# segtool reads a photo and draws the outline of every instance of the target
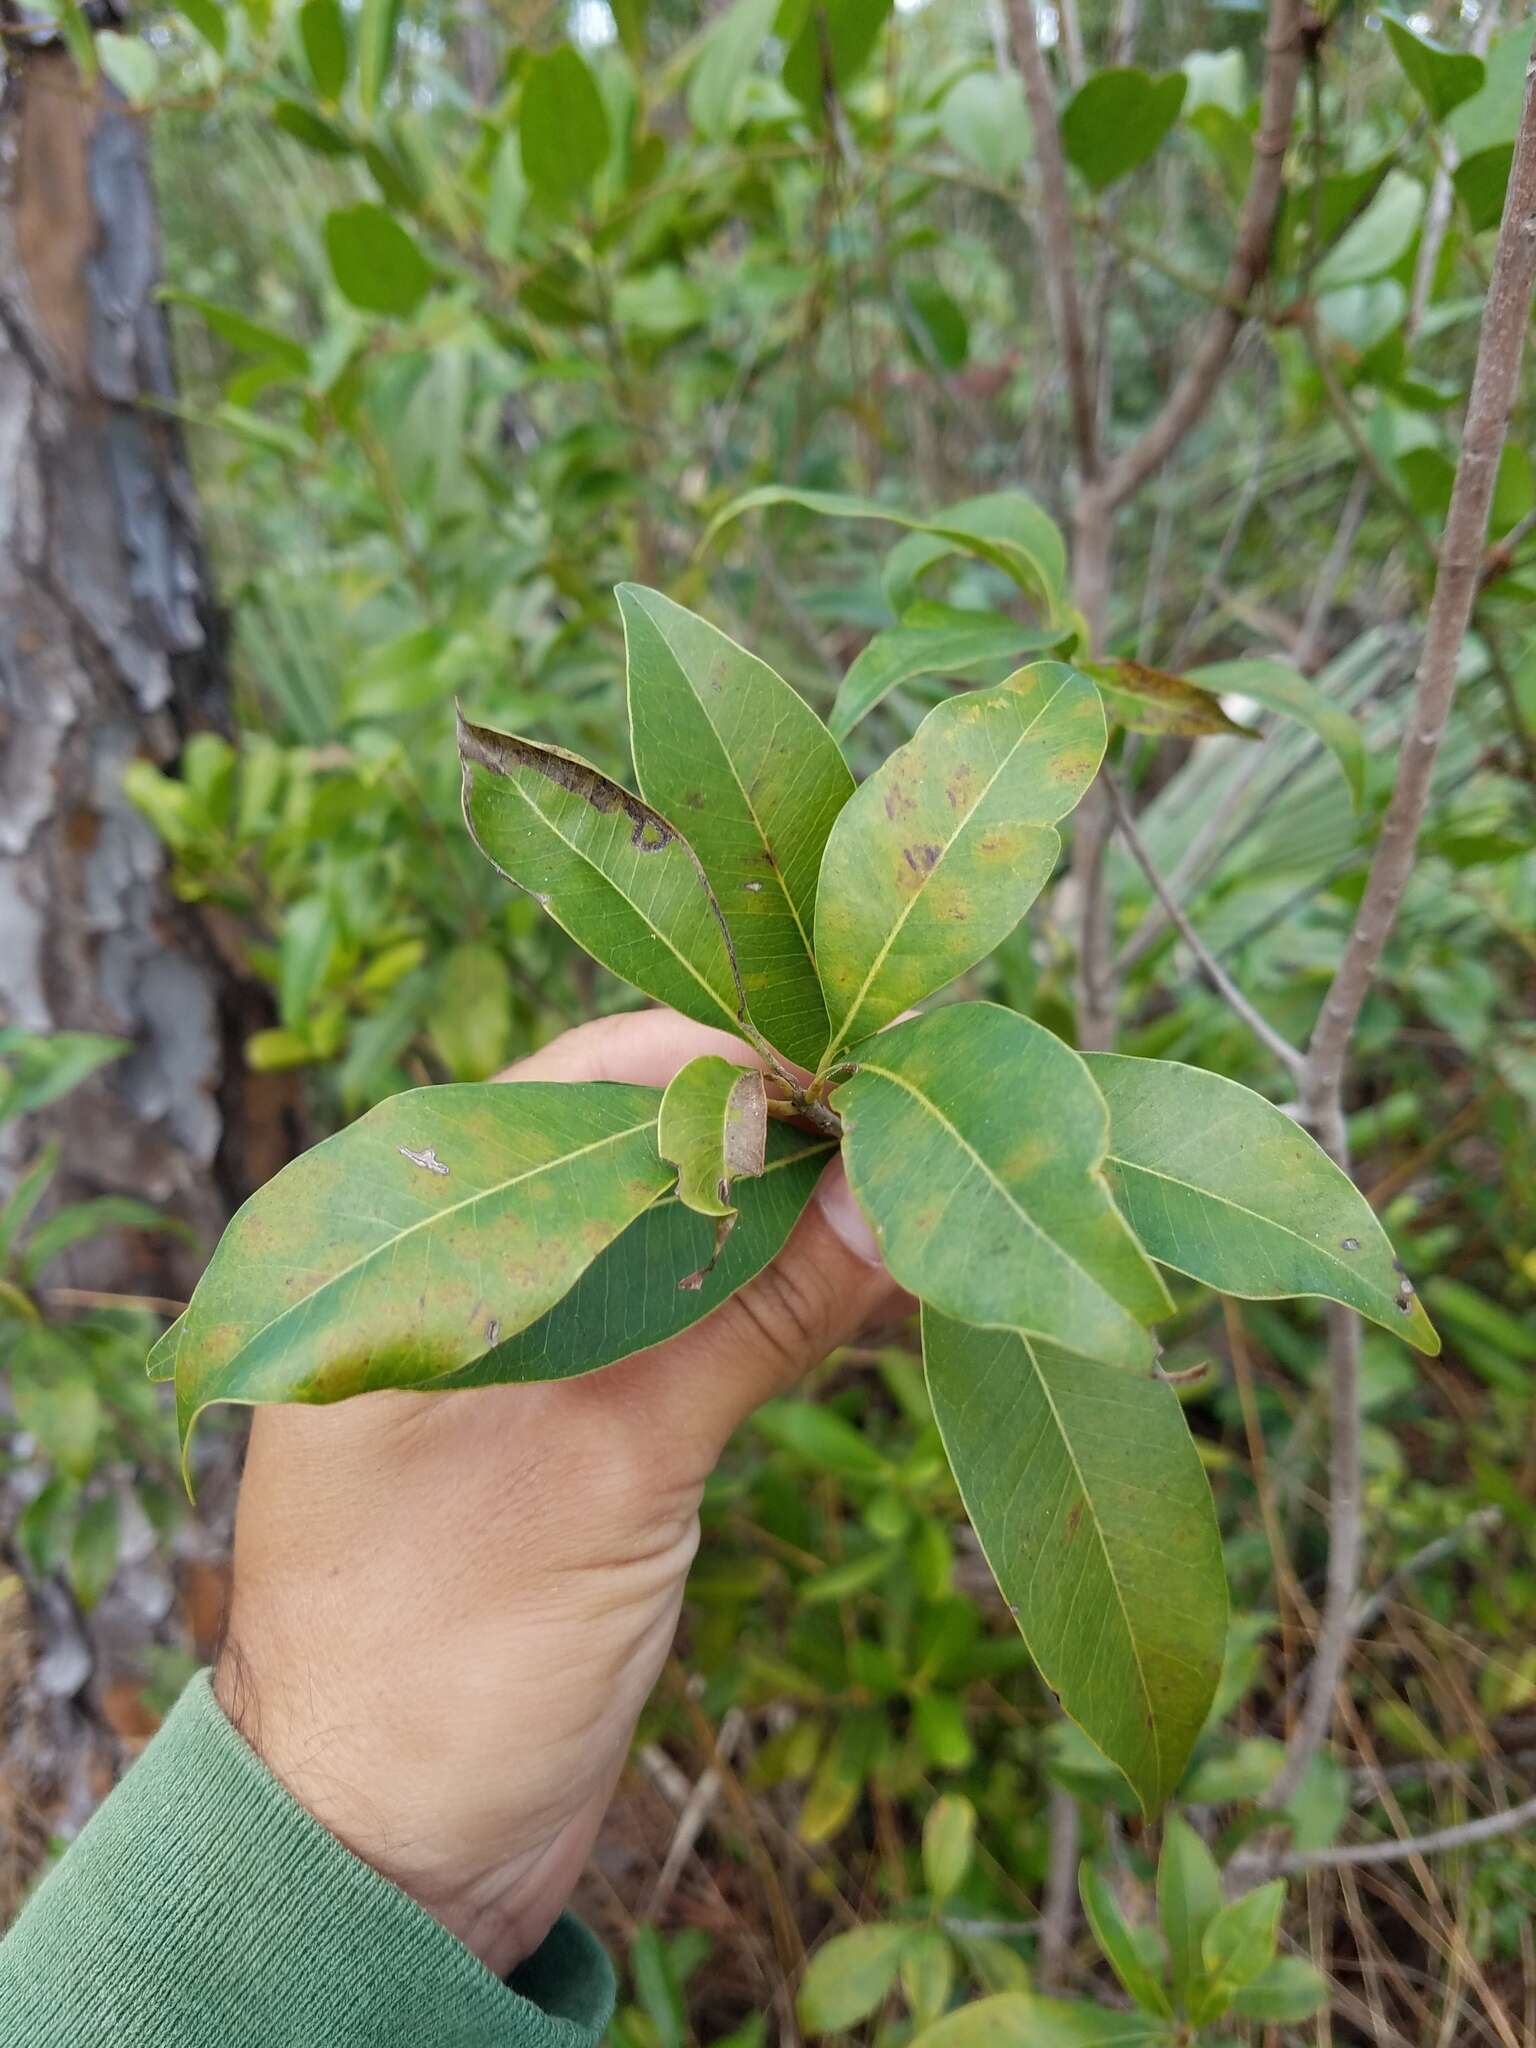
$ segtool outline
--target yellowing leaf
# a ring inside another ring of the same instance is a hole
[[[1083,664],[1103,694],[1109,714],[1127,729],[1159,736],[1193,737],[1222,734],[1254,739],[1258,735],[1226,716],[1213,692],[1199,687],[1191,680],[1126,660]]]
[[[1057,662],[1019,671],[998,687],[956,697],[934,708],[913,737],[868,778],[834,824],[822,865],[816,916],[816,953],[831,1022],[831,1051],[876,1030],[986,956],[1013,929],[1054,868],[1061,842],[1052,825],[1082,797],[1101,761],[1106,733],[1097,691],[1084,678]]]

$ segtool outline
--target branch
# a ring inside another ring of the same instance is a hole
[[[1402,1860],[1430,1853],[1459,1849],[1515,1832],[1536,1820],[1536,1796],[1515,1807],[1413,1838],[1287,1854],[1275,1865],[1277,1871],[1289,1874],[1315,1868],[1373,1864]]]
[[[1301,1080],[1305,1064],[1303,1054],[1277,1031],[1240,990],[1213,955],[1176,899],[1172,896],[1148,853],[1124,794],[1114,776],[1106,768],[1100,771],[1120,831],[1168,918],[1186,943],[1212,988],[1297,1083]]]
[[[1463,437],[1407,733],[1402,741],[1399,771],[1359,910],[1308,1048],[1309,1074],[1303,1109],[1326,1146],[1338,1147],[1344,1065],[1349,1043],[1408,883],[1431,789],[1433,769],[1454,700],[1458,660],[1481,577],[1488,515],[1519,373],[1525,328],[1536,278],[1536,73],[1527,75],[1525,102],[1501,222]]]
[[[1254,143],[1254,164],[1222,290],[1223,305],[1213,312],[1185,371],[1158,414],[1136,442],[1109,465],[1104,473],[1104,492],[1110,509],[1122,505],[1163,462],[1206,410],[1244,319],[1242,311],[1269,267],[1274,229],[1283,193],[1283,170],[1308,35],[1314,31],[1314,17],[1301,0],[1271,0],[1260,124]],[[1015,15],[1029,10],[1012,0]],[[1038,133],[1041,122],[1030,105]]]
[[[1077,287],[1071,206],[1050,75],[1038,39],[1033,0],[1006,0],[1014,57],[1025,89],[1040,171],[1042,234],[1053,323],[1067,376],[1074,441],[1081,475],[1086,479],[1098,474],[1094,378],[1089,358]]]

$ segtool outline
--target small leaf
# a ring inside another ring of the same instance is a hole
[[[533,58],[525,73],[520,112],[520,136],[523,170],[537,196],[563,207],[580,198],[607,160],[611,141],[608,117],[596,80],[579,53],[568,44]]]
[[[1434,121],[1441,121],[1451,110],[1481,90],[1485,76],[1483,60],[1474,54],[1449,50],[1431,38],[1417,34],[1401,19],[1383,10],[1381,22],[1398,63]]]
[[[368,202],[326,214],[323,231],[328,260],[339,291],[354,305],[365,311],[404,317],[415,311],[434,283],[435,271],[406,229],[386,209]]]
[[[823,856],[816,908],[815,950],[831,1024],[831,1051],[878,1029],[982,959],[1014,928],[1053,871],[1061,845],[1053,824],[1077,803],[1097,772],[1106,741],[1102,709],[1093,684],[1062,664],[1048,663],[1020,671],[993,689],[965,694],[936,706],[909,741],[870,776],[836,819]]]
[[[878,1924],[859,1927],[829,1939],[816,1950],[807,1967],[796,2004],[801,2025],[812,2031],[831,2032],[852,2027],[875,2011],[893,1988],[910,1930],[898,1925]]]
[[[960,2008],[914,2036],[909,2048],[1171,2048],[1174,2038],[1162,2021],[1140,2012],[1113,2012],[1090,2004],[1041,1997],[1026,1991],[1002,1993]]]
[[[292,338],[253,320],[241,312],[190,292],[165,288],[158,295],[166,302],[185,306],[199,313],[210,328],[233,346],[246,352],[269,358],[298,375],[308,375],[309,359],[307,350]]]
[[[427,1027],[431,1046],[453,1081],[482,1081],[490,1078],[504,1065],[510,1053],[513,1020],[511,992],[506,961],[498,947],[481,942],[467,942],[449,949],[441,958],[435,978]]]
[[[314,153],[331,157],[355,155],[357,146],[351,136],[334,122],[327,120],[302,103],[287,99],[276,101],[272,111],[273,124]]]
[[[810,707],[774,671],[706,621],[652,590],[628,583],[616,591],[625,630],[629,705],[637,780],[648,803],[683,825],[726,918],[753,1023],[786,1058],[813,1067],[826,1047],[827,1022],[811,942],[818,874],[832,823],[854,792],[854,781],[832,738]]]
[[[1485,60],[1484,81],[1479,91],[1458,106],[1448,118],[1447,126],[1460,154],[1466,159],[1497,145],[1512,145],[1519,131],[1526,90],[1526,74],[1536,36],[1536,22],[1525,20],[1494,37]]]
[[[1301,1127],[1268,1101],[1224,1077],[1174,1062],[1095,1053],[1083,1056],[1110,1109],[1108,1175],[1127,1216],[1154,1259],[1224,1292],[1249,1300],[1311,1295],[1342,1302],[1426,1353],[1438,1353],[1438,1338],[1365,1197]]]
[[[902,1993],[911,2013],[914,2025],[919,2027],[940,2017],[949,2005],[954,1985],[956,1965],[955,1948],[944,1932],[934,1926],[910,1929],[900,1963],[899,1980]],[[918,1707],[943,1697],[947,1704],[955,1704],[948,1696],[928,1694],[920,1697]]]
[[[946,141],[956,153],[997,184],[1009,184],[1018,177],[1029,157],[1030,131],[1022,83],[1013,73],[971,72],[952,86],[939,107],[939,126]]]
[[[733,131],[740,89],[773,26],[780,0],[736,0],[713,24],[691,71],[686,96],[687,114],[694,127],[711,140],[720,140]]]
[[[71,1092],[102,1067],[118,1059],[132,1049],[131,1040],[83,1032],[32,1034],[15,1027],[0,1028],[0,1117],[8,1121],[38,1111]]]
[[[49,1188],[59,1164],[60,1148],[56,1140],[51,1140],[15,1181],[10,1193],[0,1207],[0,1272],[9,1264],[12,1251],[30,1219]]]
[[[183,1222],[134,1197],[104,1196],[72,1204],[53,1213],[30,1235],[20,1267],[23,1280],[31,1285],[50,1261],[74,1245],[109,1230],[122,1228],[160,1232],[192,1239],[193,1234]]]
[[[1312,1963],[1299,1956],[1279,1957],[1234,1996],[1230,2009],[1241,2018],[1274,2024],[1297,2024],[1325,2008],[1329,2001],[1328,1982]]]
[[[328,1402],[378,1387],[418,1386],[463,1367],[549,1310],[599,1254],[663,1191],[672,1175],[654,1147],[659,1091],[613,1084],[570,1085],[524,1082],[506,1086],[464,1084],[408,1091],[390,1099],[287,1166],[241,1209],[227,1229],[175,1334],[177,1408],[184,1442],[201,1408],[219,1400]]]
[[[922,1860],[926,1884],[936,1906],[941,1906],[963,1883],[973,1860],[976,1825],[975,1808],[962,1794],[946,1794],[935,1800],[925,1819],[922,1837]]]
[[[844,1417],[814,1401],[799,1399],[782,1399],[766,1403],[753,1415],[753,1425],[772,1442],[792,1452],[816,1468],[855,1480],[889,1479],[890,1462]]]
[[[960,1004],[900,1024],[857,1048],[858,1068],[832,1097],[844,1120],[844,1157],[850,1182],[896,1281],[949,1315],[1027,1332],[1094,1359],[1133,1370],[1150,1368],[1155,1351],[1141,1320],[1168,1313],[1167,1294],[1116,1210],[1100,1171],[1107,1133],[1104,1105],[1079,1057],[1039,1024],[992,1004]]]
[[[1425,202],[1425,190],[1418,180],[1396,169],[1389,172],[1377,193],[1363,213],[1349,224],[1315,269],[1313,287],[1320,293],[1383,275],[1405,255],[1417,234]]]
[[[1189,83],[1182,70],[1154,76],[1136,68],[1112,68],[1095,73],[1075,92],[1059,117],[1064,154],[1097,193],[1106,189],[1149,159],[1177,121]]]
[[[928,369],[957,370],[965,361],[969,346],[969,328],[964,312],[951,296],[936,280],[918,277],[896,286],[895,311],[915,360]]]
[[[1128,1924],[1106,1879],[1086,1858],[1079,1867],[1079,1893],[1092,1934],[1127,1994],[1141,2009],[1169,2017],[1173,2009],[1164,1989],[1144,1959],[1134,1929]]]
[[[1063,639],[1059,630],[1021,624],[997,613],[977,612],[968,616],[957,612],[942,624],[904,624],[875,633],[855,659],[840,685],[828,723],[834,737],[841,740],[893,690],[927,676],[960,677],[977,668],[1016,659],[1021,654],[1045,651]]]
[[[358,23],[358,95],[365,114],[373,114],[392,70],[400,13],[400,0],[362,0]]]
[[[226,54],[228,40],[228,27],[223,6],[219,0],[179,0],[178,10],[202,39],[221,58]]]
[[[1214,1698],[1225,1646],[1227,1607],[1219,1532],[1207,1482],[1175,1393],[1165,1382],[1071,1356],[1007,1330],[973,1328],[923,1307],[923,1342],[928,1384],[944,1445],[981,1547],[1035,1661],[1066,1712],[1126,1776],[1148,1813],[1160,1808],[1177,1784]]]
[[[803,23],[785,55],[782,74],[785,87],[804,106],[817,126],[822,124],[825,94],[830,91],[841,98],[871,57],[894,0],[839,0],[829,7],[824,0],[815,0],[804,12]]]
[[[1452,176],[1457,199],[1466,210],[1472,233],[1479,233],[1497,226],[1501,218],[1513,159],[1513,145],[1502,143],[1463,158]]]
[[[507,879],[526,889],[591,956],[651,996],[704,1023],[736,1029],[745,1018],[745,997],[721,908],[692,848],[662,815],[574,754],[471,724],[459,718],[464,816],[477,846]]]
[[[662,1157],[678,1169],[678,1199],[705,1217],[732,1218],[736,1212],[730,1195],[736,1177],[757,1177],[764,1171],[767,1124],[767,1095],[761,1071],[744,1069],[717,1055],[702,1055],[682,1067],[664,1092],[658,1126],[658,1147]]]
[[[1356,810],[1360,809],[1365,795],[1366,751],[1360,728],[1352,716],[1334,704],[1294,668],[1281,662],[1258,658],[1233,660],[1206,665],[1191,672],[1187,679],[1202,690],[1243,695],[1307,727],[1330,749],[1344,777]]]
[[[148,102],[155,90],[159,74],[158,60],[153,49],[138,37],[121,34],[110,29],[100,31],[95,38],[95,51],[101,70],[130,103],[140,107]]]
[[[884,576],[887,599],[900,617],[917,594],[917,580],[927,567],[955,552],[969,553],[993,564],[1052,613],[1061,602],[1065,579],[1065,549],[1058,528],[1022,491],[997,492],[953,505],[927,521],[877,502],[845,494],[770,485],[753,489],[730,501],[712,520],[699,546],[704,550],[725,526],[750,511],[789,503],[824,517],[881,521],[909,529],[914,538],[893,551]],[[895,574],[891,566],[902,558]]]
[[[763,1176],[736,1189],[737,1222],[724,1246],[712,1261],[714,1231],[709,1223],[670,1194],[645,1211],[579,1278],[573,1288],[536,1323],[504,1340],[481,1359],[437,1383],[442,1388],[556,1380],[579,1376],[673,1338],[724,1304],[779,1253],[811,1195],[832,1148],[781,1122],[769,1124]],[[684,1290],[679,1283],[705,1268],[699,1288]]]
[[[58,1473],[71,1480],[84,1481],[93,1469],[99,1435],[106,1418],[87,1360],[63,1332],[43,1325],[29,1325],[6,1337],[6,1362],[16,1423],[33,1438]]]
[[[1277,1878],[1223,1907],[1211,1919],[1202,1940],[1202,1956],[1209,1982],[1191,2001],[1191,2016],[1198,2022],[1216,2016],[1230,2005],[1233,1995],[1262,1976],[1274,1960],[1281,1912],[1286,1896],[1285,1880]]]
[[[1127,729],[1159,736],[1195,737],[1220,733],[1251,739],[1258,735],[1230,719],[1211,693],[1203,690],[1190,680],[1126,660],[1082,664],[1102,692],[1110,715]]]
[[[87,1501],[77,1521],[70,1549],[69,1576],[75,1599],[84,1612],[91,1612],[111,1585],[117,1571],[120,1546],[120,1515],[116,1494],[106,1493]]]
[[[298,15],[299,33],[312,79],[321,98],[333,102],[339,98],[346,82],[349,55],[346,29],[338,0],[306,0]]]
[[[1206,1929],[1224,1902],[1220,1870],[1200,1837],[1181,1816],[1174,1814],[1166,1818],[1157,1878],[1160,1917],[1171,1960],[1174,1995],[1183,2003],[1203,1970],[1201,1945]]]

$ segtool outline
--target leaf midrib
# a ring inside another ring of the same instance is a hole
[[[1247,1216],[1259,1224],[1292,1239],[1324,1262],[1330,1272],[1337,1272],[1361,1286],[1362,1290],[1393,1303],[1399,1298],[1394,1294],[1384,1295],[1361,1274],[1345,1265],[1327,1246],[1307,1237],[1290,1225],[1254,1209],[1230,1196],[1218,1193],[1179,1176],[1123,1157],[1111,1150],[1106,1155],[1106,1163],[1184,1188],[1198,1198]],[[1159,1261],[1187,1274],[1189,1270],[1170,1257]]]
[[[269,1336],[291,1316],[308,1313],[325,1294],[386,1253],[393,1255],[404,1241],[424,1229],[434,1228],[466,1208],[617,1143],[655,1127],[654,1116],[506,1178],[427,1215],[381,1242],[326,1279],[308,1295],[293,1303],[250,1334],[223,1364],[226,1369],[242,1354]]]
[[[878,1075],[892,1082],[912,1096],[952,1138],[1004,1198],[1026,1228],[1077,1274],[1134,1328],[1140,1329],[1131,1315],[1059,1241],[1051,1237],[1019,1202],[1007,1185],[952,1121],[939,1108],[932,1098],[905,1077],[874,1062],[862,1060],[858,1071]],[[1099,1170],[1096,1165],[1087,1169],[1090,1176]]]
[[[1068,687],[1068,679],[1063,679],[1021,733],[997,766],[969,808],[957,821],[954,830],[944,844],[939,860],[923,875],[894,922],[851,1004],[830,1036],[829,1047],[836,1048],[848,1040],[852,1020],[863,1006],[872,983],[883,966],[914,908],[1004,771],[1059,695]],[[1054,829],[1051,822],[1041,822],[1033,827],[1044,832]]]

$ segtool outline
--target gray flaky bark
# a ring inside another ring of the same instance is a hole
[[[124,1036],[132,1052],[5,1140],[0,1187],[45,1136],[62,1147],[61,1198],[128,1192],[172,1209],[211,1241],[245,1172],[233,1158],[225,1075],[238,1072],[238,983],[203,918],[171,896],[164,850],[121,793],[122,770],[136,755],[169,764],[190,732],[225,722],[221,652],[197,537],[195,502],[176,429],[152,408],[173,394],[167,327],[154,293],[160,276],[157,225],[142,128],[106,85],[87,91],[63,49],[12,44],[0,113],[0,1021],[32,1031],[87,1030]],[[104,1288],[180,1297],[195,1277],[199,1254],[170,1240],[127,1234],[93,1243],[49,1276]]]

